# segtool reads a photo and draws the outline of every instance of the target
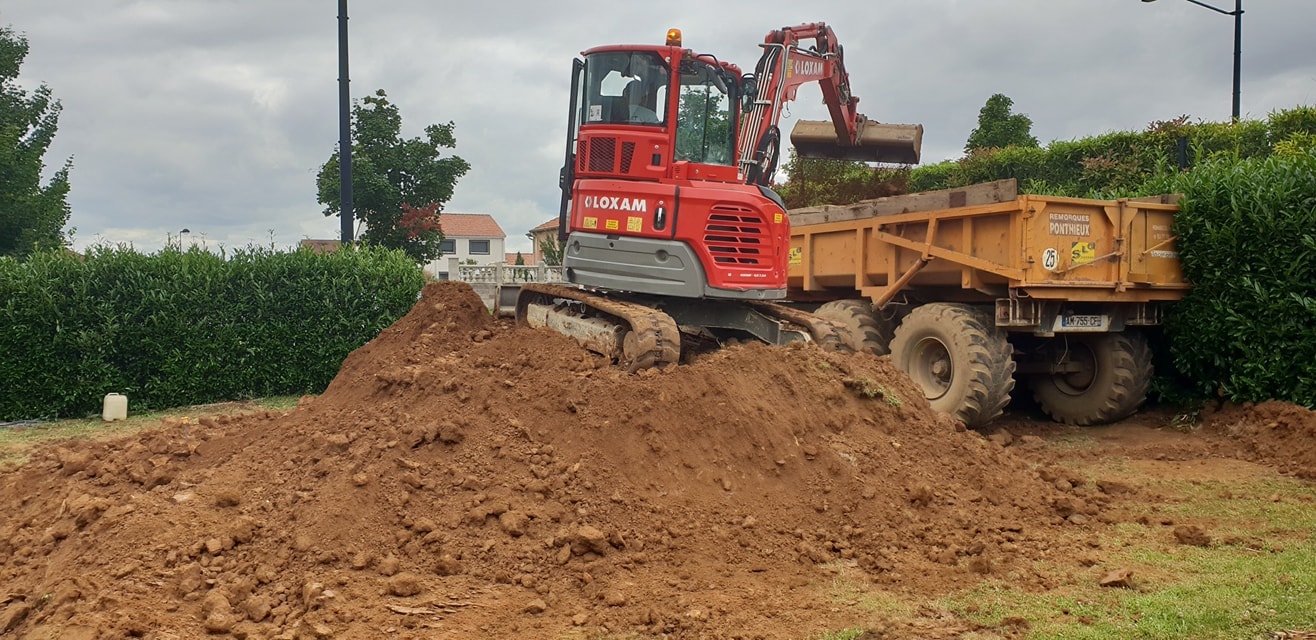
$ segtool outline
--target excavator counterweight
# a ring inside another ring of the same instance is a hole
[[[902,164],[918,164],[920,156],[923,127],[919,124],[887,124],[866,120],[861,115],[856,128],[856,139],[854,144],[839,138],[833,123],[828,121],[798,120],[789,135],[799,158],[819,158]]]

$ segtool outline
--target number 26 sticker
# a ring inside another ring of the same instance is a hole
[[[1042,264],[1044,268],[1049,271],[1054,271],[1058,265],[1058,251],[1054,248],[1046,248],[1043,254]]]

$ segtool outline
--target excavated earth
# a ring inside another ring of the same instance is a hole
[[[802,638],[871,621],[835,595],[838,580],[932,599],[991,577],[1041,591],[1066,578],[1033,569],[1044,558],[1090,558],[1103,530],[1130,518],[1128,487],[1117,482],[1092,482],[1037,454],[1037,435],[970,432],[930,409],[911,383],[883,358],[833,354],[811,347],[732,346],[665,370],[628,375],[559,336],[495,321],[465,284],[429,284],[413,311],[349,357],[328,390],[288,411],[174,422],[117,441],[68,441],[36,451],[25,466],[0,476],[0,636],[19,638],[299,638],[568,637]],[[1316,417],[1304,408],[1271,403],[1215,411],[1192,452],[1246,456],[1302,477],[1316,477]],[[1007,621],[992,637],[1013,637],[1017,621]]]

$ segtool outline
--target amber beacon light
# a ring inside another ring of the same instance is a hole
[[[666,40],[666,46],[681,46],[682,42],[682,34],[680,29],[672,28],[667,31]]]

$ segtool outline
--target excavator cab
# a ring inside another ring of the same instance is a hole
[[[705,164],[728,168],[724,171],[703,169],[698,172],[702,180],[739,180],[734,171],[737,136],[740,72],[678,47],[618,46],[588,50],[576,73],[579,106],[573,106],[569,145],[575,144],[577,163],[572,167],[578,177],[656,180],[674,179],[690,164]]]
[[[575,64],[559,219],[565,281],[575,284],[615,291],[671,297],[752,300],[780,299],[785,293],[785,258],[790,228],[779,196],[764,187],[746,184],[736,152],[740,129],[742,73],[738,67],[709,55],[695,53],[670,40],[666,45],[612,45],[588,49]]]

